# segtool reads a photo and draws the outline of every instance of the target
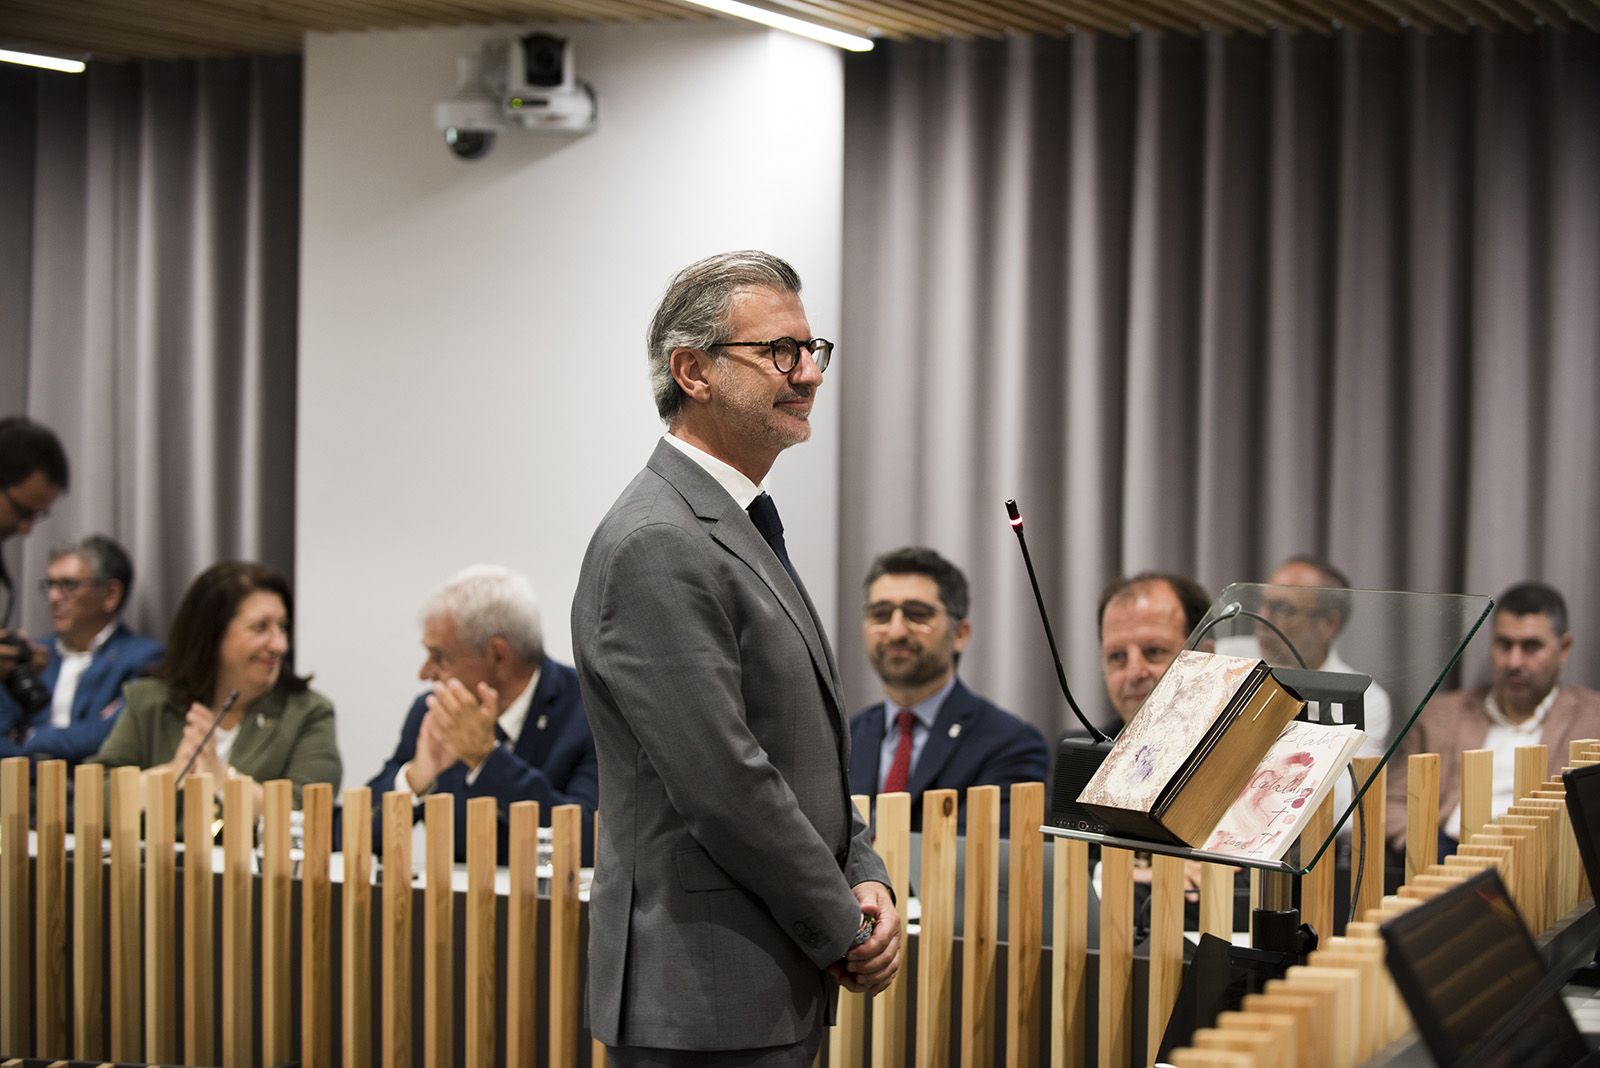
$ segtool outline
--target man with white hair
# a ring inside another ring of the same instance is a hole
[[[553,808],[574,803],[583,806],[585,864],[590,862],[593,813],[598,805],[598,776],[595,749],[574,669],[545,656],[537,601],[527,578],[502,566],[478,565],[462,571],[431,596],[420,612],[426,656],[418,675],[433,686],[413,703],[394,754],[369,784],[376,805],[387,790],[409,792],[416,798],[415,813],[420,815],[422,798],[438,791],[456,796],[456,859],[465,860],[467,799],[488,796],[498,800],[498,861],[508,862],[509,804],[526,799],[539,802],[541,823],[548,826]],[[381,838],[381,818],[375,818],[375,836]]]

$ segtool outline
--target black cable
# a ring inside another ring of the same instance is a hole
[[[1204,624],[1190,641],[1197,644],[1215,627],[1221,623],[1240,616],[1244,616],[1260,622],[1272,631],[1284,644],[1295,659],[1301,669],[1309,670],[1308,665],[1290,638],[1275,624],[1265,616],[1244,608],[1240,602],[1234,601],[1225,606],[1218,615]]]

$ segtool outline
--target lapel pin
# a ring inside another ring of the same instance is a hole
[[[961,732],[961,725],[958,723],[951,725],[948,731],[948,736],[952,739],[957,738]]]
[[[541,714],[536,721],[536,728],[539,730],[545,730],[548,724],[548,716]]]

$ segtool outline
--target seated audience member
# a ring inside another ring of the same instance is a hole
[[[1268,584],[1290,588],[1268,594],[1260,612],[1285,634],[1309,669],[1340,673],[1364,674],[1343,659],[1335,643],[1350,617],[1349,581],[1339,569],[1312,556],[1300,555],[1290,557],[1271,574]],[[1244,635],[1222,639],[1216,644],[1219,652],[1233,655],[1264,658],[1272,666],[1295,667],[1301,666],[1282,638],[1260,623],[1256,623],[1254,636]],[[1360,755],[1381,755],[1387,747],[1391,725],[1391,707],[1388,693],[1375,679],[1364,694],[1365,736]]]
[[[144,769],[167,768],[180,775],[193,758],[191,773],[209,772],[219,792],[234,772],[254,779],[259,803],[262,782],[290,779],[297,809],[304,785],[325,782],[338,788],[342,773],[331,703],[293,671],[291,590],[285,578],[256,563],[223,561],[201,572],[185,593],[170,627],[165,657],[152,678],[134,680],[124,687],[126,705],[92,762],[113,766],[133,765]],[[205,734],[225,707],[227,711],[208,739]]]
[[[457,860],[466,857],[466,804],[473,797],[493,797],[498,803],[498,849],[500,864],[508,861],[509,805],[526,800],[539,802],[541,824],[549,826],[555,806],[581,804],[585,863],[591,863],[593,815],[598,805],[598,769],[593,739],[583,706],[575,669],[545,656],[538,604],[527,578],[504,567],[481,565],[465,569],[432,595],[421,611],[425,659],[418,675],[433,686],[412,703],[394,754],[368,785],[374,790],[374,841],[381,839],[381,798],[386,791],[406,791],[415,796],[414,817],[421,816],[421,799],[434,792],[454,794]]]
[[[966,578],[957,567],[929,548],[902,548],[877,557],[867,575],[864,632],[868,655],[883,683],[886,699],[852,716],[849,782],[852,794],[908,791],[912,796],[911,829],[921,830],[923,793],[936,788],[962,791],[959,827],[965,833],[965,788],[993,784],[1001,787],[1000,834],[1009,835],[1009,785],[1046,779],[1050,754],[1039,730],[965,688],[955,670],[972,634]]]
[[[1493,750],[1493,815],[1503,814],[1514,801],[1514,762],[1517,747],[1542,744],[1548,747],[1548,774],[1555,775],[1567,764],[1571,740],[1600,737],[1600,692],[1559,680],[1573,644],[1563,597],[1548,585],[1528,581],[1512,587],[1498,597],[1491,624],[1490,686],[1438,694],[1422,710],[1388,765],[1386,828],[1392,847],[1403,848],[1406,829],[1407,757],[1419,753],[1440,754],[1440,834],[1451,849],[1459,827],[1461,800],[1461,753],[1468,750]]]
[[[1204,588],[1190,578],[1170,573],[1147,571],[1111,582],[1101,594],[1098,613],[1105,689],[1119,720],[1106,731],[1113,736],[1133,717],[1209,610],[1211,599]],[[1134,875],[1137,882],[1136,912],[1144,914],[1151,871],[1142,852]],[[1197,862],[1185,861],[1186,884],[1192,904],[1200,884],[1201,870]],[[1213,644],[1207,639],[1199,647],[1209,652]],[[1197,916],[1186,917],[1186,928],[1198,920]]]
[[[146,674],[162,654],[162,644],[130,630],[120,618],[134,579],[132,564],[123,548],[112,539],[95,535],[53,554],[43,585],[50,607],[55,630],[39,680],[52,701],[29,716],[4,689],[0,689],[0,755],[28,755],[37,759],[60,758],[76,763],[92,755],[106,738],[121,707],[123,683]]]
[[[1099,606],[1099,630],[1102,653],[1102,666],[1107,693],[1119,720],[1108,730],[1113,736],[1132,718],[1208,611],[1211,599],[1203,588],[1191,579],[1173,574],[1148,571],[1110,583],[1102,593]],[[1200,648],[1209,650],[1212,646],[1208,640]]]

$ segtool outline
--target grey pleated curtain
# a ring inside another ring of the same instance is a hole
[[[0,354],[1,411],[24,412],[56,428],[70,454],[74,483],[49,520],[12,552],[24,623],[36,633],[50,630],[44,599],[34,590],[52,546],[92,532],[107,532],[127,545],[137,566],[131,621],[161,635],[183,589],[198,571],[221,557],[253,558],[293,573],[296,341],[301,82],[299,57],[252,58],[92,65],[85,76],[8,71],[0,91],[7,152],[0,159],[0,184],[25,195],[30,215],[0,236],[0,283],[6,290],[6,351]]]
[[[839,646],[853,704],[880,695],[862,649],[860,579],[874,553],[902,543],[928,543],[955,559],[973,580],[976,635],[961,670],[970,683],[1050,732],[1067,723],[1003,500],[1018,497],[1079,704],[1107,719],[1094,618],[1099,589],[1113,577],[1149,567],[1191,573],[1215,593],[1229,581],[1260,580],[1290,552],[1318,552],[1348,570],[1356,586],[1494,594],[1523,577],[1550,580],[1568,595],[1578,642],[1568,677],[1597,682],[1600,598],[1593,576],[1600,506],[1600,37],[1574,33],[1104,38],[893,43],[847,61],[844,316],[831,384],[844,392]],[[1482,674],[1483,644],[1467,656],[1468,673]]]

